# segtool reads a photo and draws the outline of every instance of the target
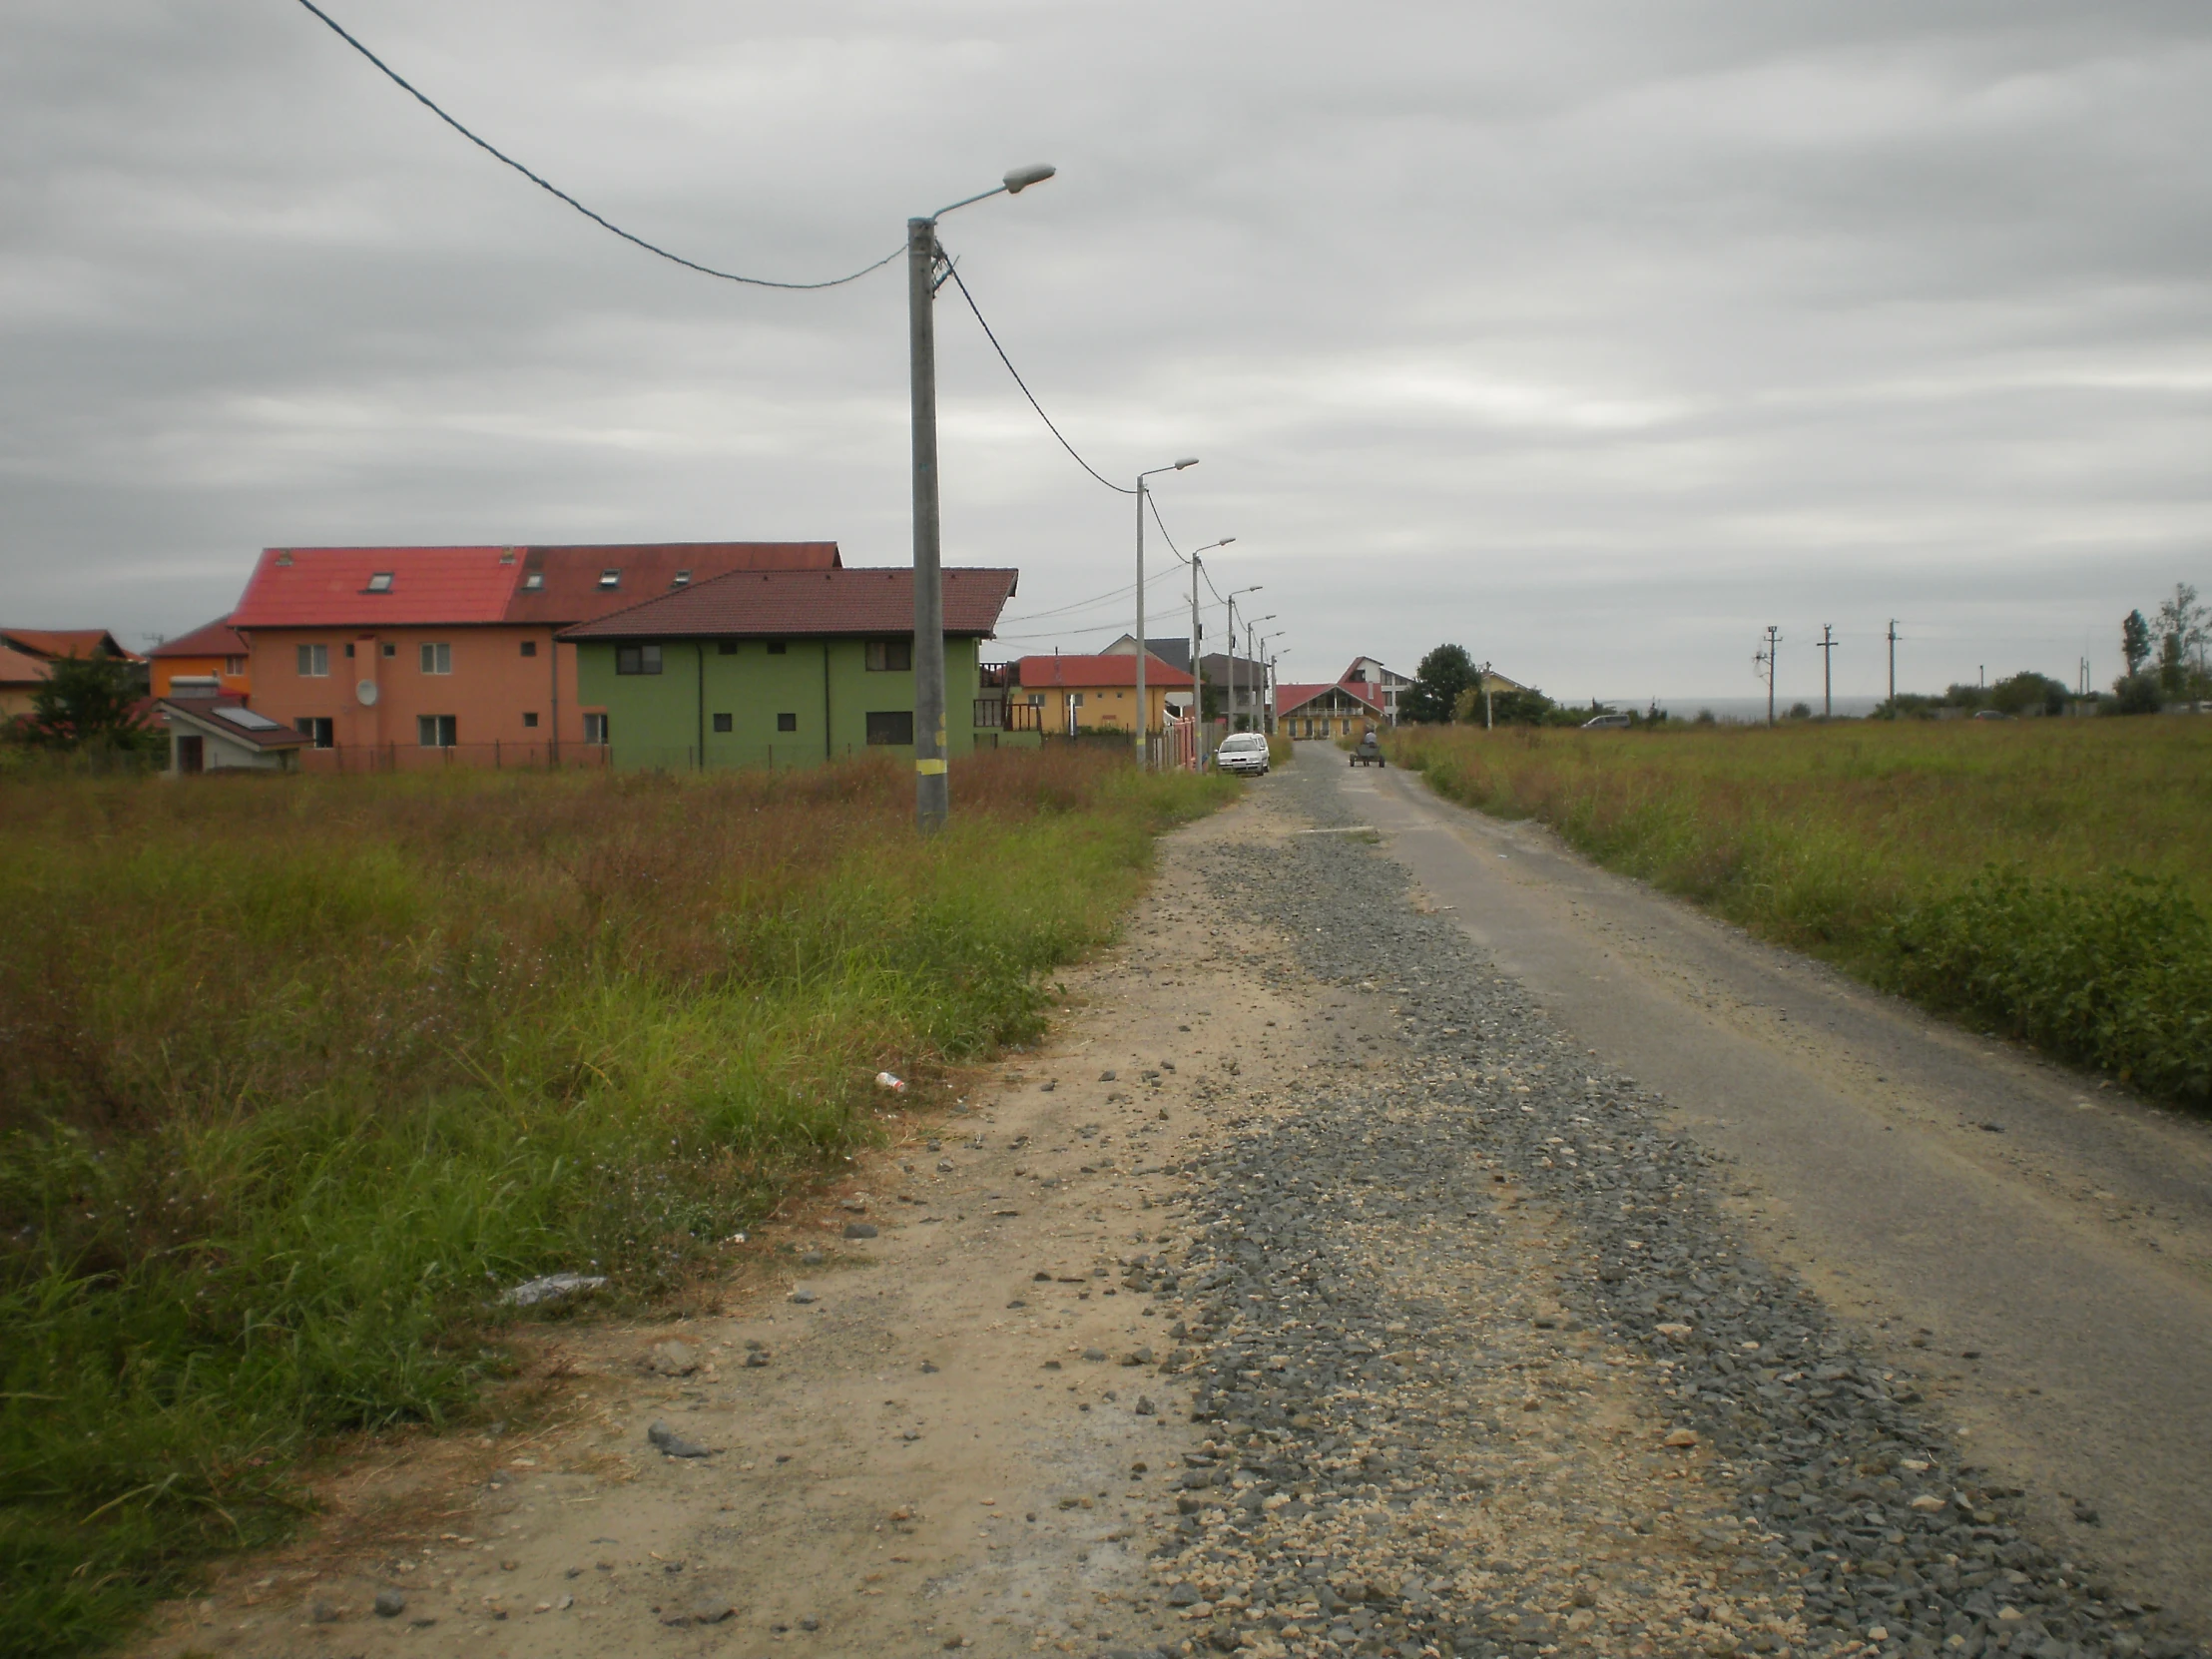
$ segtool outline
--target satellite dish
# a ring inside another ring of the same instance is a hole
[[[356,698],[363,707],[373,707],[378,699],[378,686],[374,681],[364,679],[356,684]]]

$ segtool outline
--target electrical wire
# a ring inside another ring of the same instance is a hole
[[[741,284],[789,290],[814,290],[843,285],[884,267],[905,252],[904,246],[847,276],[824,281],[804,282],[780,281],[718,270],[675,254],[619,227],[474,133],[394,70],[311,0],[298,0],[302,6],[377,69],[462,137],[608,232],[657,257],[700,274]]]
[[[1059,443],[1081,468],[1097,481],[1118,493],[1126,495],[1138,493],[1134,487],[1120,485],[1105,477],[1078,452],[1045,411],[1012,362],[959,274],[956,265],[948,263],[947,273],[959,290],[1002,363],[1034,410]]]

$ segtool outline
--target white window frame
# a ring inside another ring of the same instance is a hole
[[[419,660],[421,672],[427,675],[450,675],[452,671],[452,646],[447,642],[422,642],[419,646]]]
[[[329,674],[329,649],[326,643],[301,644],[296,647],[296,665],[299,678],[327,678]]]

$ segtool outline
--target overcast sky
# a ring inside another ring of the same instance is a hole
[[[1285,679],[1331,679],[1360,652],[1407,669],[1441,639],[1566,699],[1750,697],[1759,630],[1782,627],[1781,693],[1818,699],[1820,625],[1836,625],[1839,693],[1881,690],[1885,623],[1900,618],[1904,688],[2025,668],[2113,677],[2119,617],[2189,580],[2212,591],[2212,23],[2203,1],[1500,4],[809,0],[327,0],[335,16],[463,121],[625,227],[707,263],[788,280],[837,276],[898,247],[906,220],[1043,160],[1059,178],[946,219],[942,238],[1030,384],[1079,449],[1117,480],[1190,452],[1204,464],[1157,482],[1168,527],[1185,546],[1237,536],[1209,565],[1288,632]],[[834,538],[852,565],[909,559],[903,272],[818,294],[734,287],[655,261],[590,225],[442,127],[291,0],[11,0],[0,28],[0,622],[110,626],[134,645],[224,612],[270,544]],[[1133,583],[1133,515],[1053,444],[949,287],[938,303],[946,560],[1019,566],[1018,620]],[[1095,647],[1130,626],[1127,600],[1006,626],[1003,651]],[[1155,540],[1154,633],[1187,629],[1187,579]]]

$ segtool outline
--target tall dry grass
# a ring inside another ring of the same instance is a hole
[[[1417,729],[1394,740],[1395,758],[1424,772],[1437,792],[1499,817],[1540,819],[1597,859],[1692,899],[1772,939],[1815,952],[1879,983],[2186,1101],[2212,1102],[2212,720],[2144,719],[1986,723],[1857,723],[1623,732]]]
[[[288,1462],[319,1433],[464,1413],[499,1368],[497,1291],[547,1270],[604,1272],[631,1298],[667,1288],[809,1166],[864,1134],[871,1075],[977,1053],[1037,1031],[1046,1005],[1038,975],[1104,937],[1141,876],[1155,831],[1234,790],[1214,780],[1137,777],[1116,757],[1058,749],[980,757],[955,771],[955,824],[927,844],[911,832],[911,781],[889,764],[694,778],[467,775],[415,778],[53,782],[0,789],[0,1626],[17,1652],[68,1653],[99,1644],[209,1552],[275,1535],[294,1513]]]

